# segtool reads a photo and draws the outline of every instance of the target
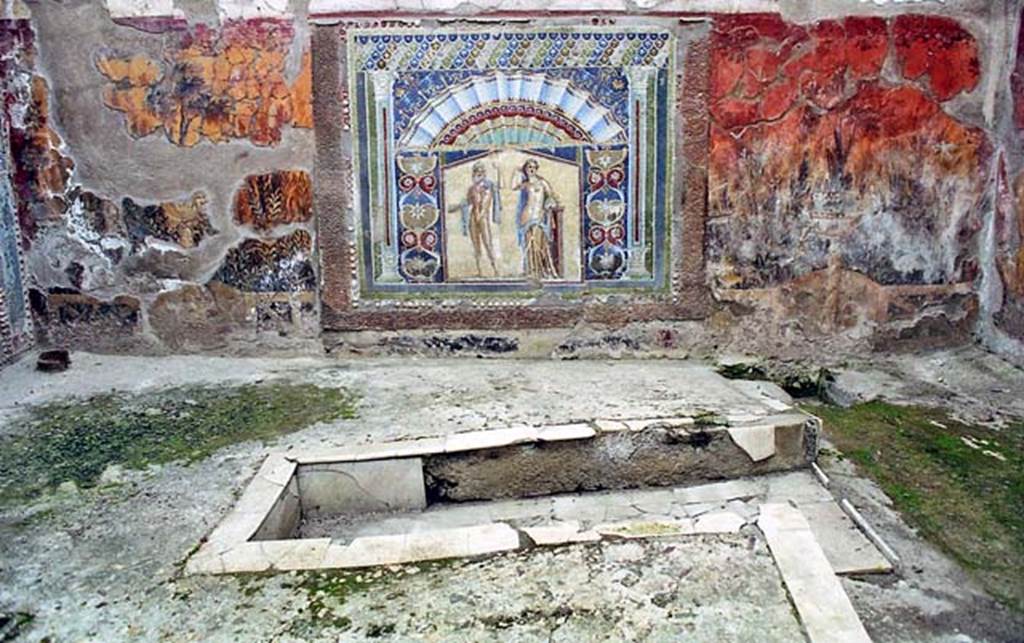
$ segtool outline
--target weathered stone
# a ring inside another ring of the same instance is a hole
[[[821,379],[820,397],[828,403],[844,407],[848,407],[861,403],[873,401],[883,395],[886,387],[892,384],[885,378],[869,375],[856,371],[848,371],[837,370],[827,372]]]
[[[160,294],[149,308],[148,315],[149,325],[158,339],[173,350],[212,348],[224,345],[232,331],[246,328],[251,318],[251,308],[240,292],[219,282],[214,282],[206,286],[189,284]]]
[[[865,536],[834,500],[799,504],[799,509],[804,514],[815,537],[836,573],[847,574],[882,573],[892,571],[892,565]]]
[[[829,562],[800,510],[787,504],[764,504],[757,524],[764,533],[771,551],[810,640],[814,643],[836,642],[853,643],[867,643],[871,640]]]
[[[428,497],[433,501],[463,501],[539,495],[576,491],[676,485],[783,470],[800,466],[807,461],[805,449],[814,438],[806,434],[803,422],[783,422],[776,428],[775,456],[755,462],[729,438],[726,429],[697,427],[667,428],[657,425],[642,430],[601,433],[590,439],[538,444],[514,445],[466,452],[426,456],[423,463]]]

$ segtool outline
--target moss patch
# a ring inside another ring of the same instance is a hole
[[[1002,430],[959,423],[942,410],[871,402],[846,409],[829,406],[814,406],[807,409],[822,418],[826,433],[842,452],[882,487],[900,513],[928,539],[962,564],[996,597],[1016,610],[1024,610],[1024,422]]]
[[[54,486],[70,480],[80,487],[96,486],[103,471],[112,463],[139,470],[151,464],[179,460],[196,461],[227,445],[248,440],[266,440],[303,428],[316,422],[355,417],[355,395],[343,389],[328,389],[306,384],[268,383],[228,387],[183,387],[138,394],[108,394],[36,406],[10,427],[10,435],[0,438],[0,503],[31,498]]]
[[[736,379],[762,381],[770,381],[776,384],[790,395],[796,398],[814,397],[819,395],[824,380],[832,375],[825,369],[808,370],[795,366],[783,364],[769,367],[764,365],[741,363],[719,365],[716,370],[718,374],[727,379]]]
[[[343,607],[350,596],[373,589],[386,600],[397,599],[402,592],[395,583],[413,574],[437,572],[455,565],[459,562],[453,558],[385,568],[381,567],[366,569],[341,571],[311,572],[302,574],[296,584],[285,586],[305,592],[307,599],[307,604],[300,617],[292,621],[287,632],[298,638],[312,638],[327,629],[337,633],[346,632],[357,627],[363,630],[367,638],[377,638],[393,632],[394,624],[374,622],[355,624],[344,612]]]
[[[0,612],[0,642],[13,641],[26,631],[36,617],[32,614],[27,612]]]

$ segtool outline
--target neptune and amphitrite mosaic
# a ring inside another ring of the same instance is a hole
[[[671,162],[674,40],[670,32],[653,29],[553,28],[498,32],[353,30],[348,35],[357,183],[357,219],[361,285],[364,293],[509,292],[547,288],[566,291],[625,288],[656,289],[666,285],[667,200],[671,192]]]

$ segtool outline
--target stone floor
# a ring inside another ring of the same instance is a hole
[[[707,366],[669,361],[372,360],[345,362],[309,358],[288,360],[185,357],[154,359],[75,354],[71,371],[49,376],[35,373],[27,359],[2,372],[0,426],[26,404],[117,389],[134,391],[190,383],[245,382],[273,378],[352,387],[363,395],[358,419],[317,425],[265,445],[251,442],[232,445],[201,461],[125,472],[118,483],[90,490],[60,492],[29,505],[0,511],[0,612],[30,612],[36,617],[24,634],[25,640],[370,640],[602,640],[793,641],[804,637],[766,543],[758,530],[746,525],[734,533],[589,543],[508,553],[482,560],[378,570],[354,576],[346,592],[323,590],[319,574],[287,574],[253,577],[183,576],[182,567],[192,549],[225,515],[269,451],[327,448],[521,423],[563,423],[600,415],[620,418],[676,416],[697,398],[713,412],[735,412],[754,401],[746,394],[709,376]],[[840,464],[830,472],[833,497],[850,497],[904,560],[900,573],[844,576],[842,585],[872,637],[878,641],[1012,641],[1023,630],[1017,616],[1005,613],[971,583],[956,565],[916,537],[889,508],[881,491]],[[986,355],[946,353],[943,366],[921,373],[890,364],[886,373],[900,381],[899,390],[941,396],[943,383],[934,381],[961,363],[974,366],[976,388],[959,387],[965,408],[981,409],[1004,398],[1012,406],[1021,382],[995,376],[1011,392],[995,394]],[[738,514],[752,510],[733,505]]]

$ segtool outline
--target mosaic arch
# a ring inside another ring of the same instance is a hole
[[[668,30],[577,27],[484,32],[407,31],[391,29],[354,29],[348,32],[349,90],[353,100],[360,286],[363,292],[408,295],[454,292],[510,292],[543,288],[564,291],[665,288],[667,280],[668,199],[671,192],[671,122],[674,37]]]

